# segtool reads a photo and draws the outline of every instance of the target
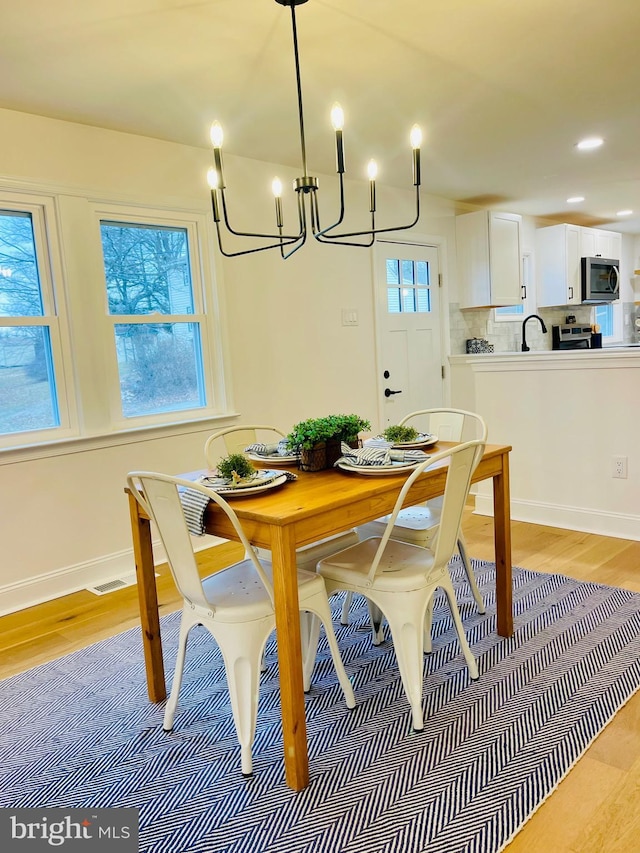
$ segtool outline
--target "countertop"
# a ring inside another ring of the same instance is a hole
[[[640,359],[640,345],[633,344],[592,349],[556,350],[531,350],[527,352],[518,351],[452,355],[448,357],[451,364],[494,364],[511,362],[521,364],[534,362],[540,364],[556,362],[562,363],[571,362],[578,366],[585,366],[596,363],[601,365],[616,360],[632,361]]]

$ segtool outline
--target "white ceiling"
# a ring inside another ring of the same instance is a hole
[[[335,160],[329,110],[338,99],[346,113],[345,138],[348,174],[364,177],[364,165],[371,155],[380,161],[380,182],[409,186],[411,173],[408,131],[415,121],[423,126],[423,188],[428,193],[545,218],[640,233],[640,120],[640,0],[311,0],[296,8],[304,98],[309,172],[332,173]],[[225,150],[235,154],[291,165],[300,163],[290,9],[269,0],[0,0],[3,45],[0,51],[0,106],[207,148],[209,124],[217,117],[225,128]],[[586,135],[603,135],[606,144],[596,152],[578,153],[574,144]],[[631,219],[619,219],[615,212],[629,207],[636,212]],[[575,195],[586,196],[583,204],[567,205],[566,198]]]

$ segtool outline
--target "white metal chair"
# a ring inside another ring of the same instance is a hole
[[[478,679],[477,665],[465,636],[448,567],[448,563],[456,546],[457,536],[473,470],[481,457],[486,442],[474,439],[432,456],[413,471],[401,489],[382,537],[372,537],[320,561],[317,569],[325,579],[328,595],[341,590],[363,594],[386,619],[390,629],[403,686],[411,708],[413,728],[420,731],[424,727],[422,707],[423,658],[426,642],[430,648],[432,598],[436,588],[441,587],[446,594],[461,647],[472,679]],[[414,482],[427,469],[448,459],[448,468],[439,531],[431,549],[392,539],[398,515]]]
[[[206,462],[209,468],[214,468],[221,457],[219,440],[221,439],[227,454],[242,453],[246,447],[259,441],[267,443],[278,442],[287,435],[276,427],[268,425],[234,425],[218,430],[206,439],[204,450]]]
[[[441,441],[459,441],[477,439],[486,442],[488,431],[485,421],[475,413],[460,409],[444,408],[434,408],[414,412],[407,415],[400,422],[400,426],[413,420],[422,432],[428,432],[437,436]],[[434,539],[440,523],[443,498],[439,497],[428,501],[424,504],[402,509],[399,514],[391,537],[427,548]],[[471,590],[479,612],[484,613],[485,607],[469,558],[462,530],[460,528],[457,539],[457,546]],[[357,530],[361,539],[383,535],[389,516],[384,517],[361,526]],[[341,618],[342,624],[348,624],[348,613],[351,605],[352,595],[347,595],[343,603]],[[376,645],[382,640],[381,628],[373,613],[373,640]]]
[[[189,632],[198,623],[208,629],[220,648],[224,662],[234,721],[241,750],[241,767],[243,775],[252,774],[252,746],[256,727],[261,661],[267,640],[275,627],[274,597],[271,565],[258,559],[248,540],[234,511],[222,497],[201,484],[153,472],[134,471],[128,474],[127,483],[132,493],[156,524],[165,549],[172,574],[183,601],[177,657],[171,692],[165,710],[163,725],[165,731],[172,730],[182,678]],[[182,510],[179,494],[181,488],[194,489],[203,493],[218,505],[231,521],[245,549],[245,559],[202,580],[199,575],[191,540]],[[349,709],[355,706],[354,694],[341,659],[332,625],[332,618],[323,578],[315,572],[298,570],[298,592],[301,611],[309,612],[322,621],[338,678]],[[308,668],[309,652],[305,647],[303,655]]]

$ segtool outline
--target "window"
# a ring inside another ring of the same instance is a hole
[[[386,258],[387,308],[389,313],[431,313],[431,287],[429,265],[426,261],[405,260],[397,258]]]
[[[614,344],[622,343],[623,337],[623,310],[620,302],[614,302],[594,306],[593,319],[594,324],[599,325],[602,336],[603,343]]]
[[[117,364],[121,412],[124,419],[201,409],[207,405],[203,352],[203,325],[205,321],[200,290],[194,284],[189,227],[101,220],[100,225],[108,307]]]
[[[66,388],[58,312],[53,286],[52,258],[48,247],[53,244],[53,207],[50,199],[39,203],[32,198],[3,195],[0,205],[0,401],[0,445],[46,440],[69,428],[70,416],[66,401]]]
[[[224,402],[224,381],[215,289],[205,289],[205,281],[214,274],[208,248],[207,216],[197,212],[135,208],[94,202],[75,193],[52,196],[0,188],[0,450],[40,446],[68,439],[117,436],[118,431],[168,425],[216,416]]]

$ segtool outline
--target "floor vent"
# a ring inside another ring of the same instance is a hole
[[[136,582],[136,575],[134,571],[133,573],[85,588],[90,592],[96,595],[102,595],[107,594],[116,590],[125,588],[134,585]],[[155,577],[159,577],[159,573],[155,573]]]

